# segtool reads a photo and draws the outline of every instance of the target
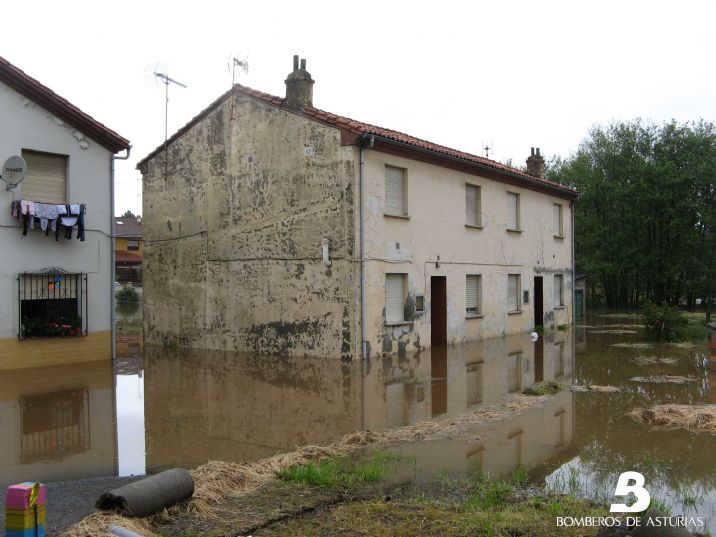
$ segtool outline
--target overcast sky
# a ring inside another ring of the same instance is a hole
[[[490,158],[522,165],[532,146],[539,146],[545,155],[566,155],[575,150],[592,125],[640,117],[659,123],[668,120],[714,120],[716,102],[715,45],[716,1],[573,1],[373,2],[306,1],[238,2],[126,1],[121,3],[56,1],[3,2],[0,55],[132,142],[131,160],[116,164],[116,212],[141,212],[141,179],[135,163],[164,141],[164,86],[156,83],[152,74],[157,65],[188,88],[170,87],[169,132],[174,132],[231,86],[228,60],[234,53],[249,61],[249,74],[240,73],[237,82],[283,97],[285,76],[291,71],[293,53],[307,59],[307,68],[314,79],[314,105],[318,108],[407,133],[478,155],[485,141],[494,147]]]

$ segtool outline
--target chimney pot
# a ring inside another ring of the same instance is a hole
[[[544,177],[544,172],[545,162],[543,158],[540,153],[540,149],[532,147],[531,150],[531,155],[527,158],[526,162],[527,166],[527,173],[535,177],[542,178]]]
[[[306,59],[301,59],[299,68],[299,56],[294,54],[293,66],[293,70],[288,76],[285,81],[286,85],[286,96],[284,100],[284,106],[288,107],[301,109],[305,107],[312,107],[313,87],[314,81],[306,70]]]

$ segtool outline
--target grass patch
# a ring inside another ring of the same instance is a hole
[[[303,464],[290,466],[277,472],[277,476],[281,479],[288,482],[295,482],[318,487],[335,489],[340,488],[347,489],[381,481],[387,478],[396,465],[403,457],[393,454],[389,454],[380,452],[368,457],[355,460],[348,457],[340,457],[323,459],[319,461],[313,461]]]
[[[561,391],[565,387],[557,381],[551,380],[533,384],[524,389],[522,393],[528,395],[538,396],[545,395],[553,395]]]

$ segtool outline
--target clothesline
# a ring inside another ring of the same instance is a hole
[[[48,237],[51,230],[55,233],[56,242],[60,236],[60,229],[64,227],[64,236],[67,240],[72,238],[72,232],[75,226],[77,227],[77,239],[85,241],[84,216],[86,212],[86,204],[53,204],[24,200],[16,200],[11,203],[11,213],[18,221],[22,222],[23,236],[27,235],[28,229],[33,230],[38,219],[40,227]]]

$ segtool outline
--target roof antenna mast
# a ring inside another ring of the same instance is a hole
[[[175,84],[180,87],[187,88],[186,85],[170,77],[165,73],[155,71],[154,73],[155,77],[165,84],[165,131],[164,154],[164,159],[165,169],[164,178],[167,179],[168,156],[167,152],[168,136],[168,105],[169,101],[168,94],[168,90],[170,83]]]
[[[232,89],[235,84],[237,66],[243,73],[248,73],[249,68],[248,59],[242,59],[237,55],[232,54],[229,59],[228,66],[232,76]],[[230,119],[233,120],[234,118],[234,100],[233,96],[231,100]]]

